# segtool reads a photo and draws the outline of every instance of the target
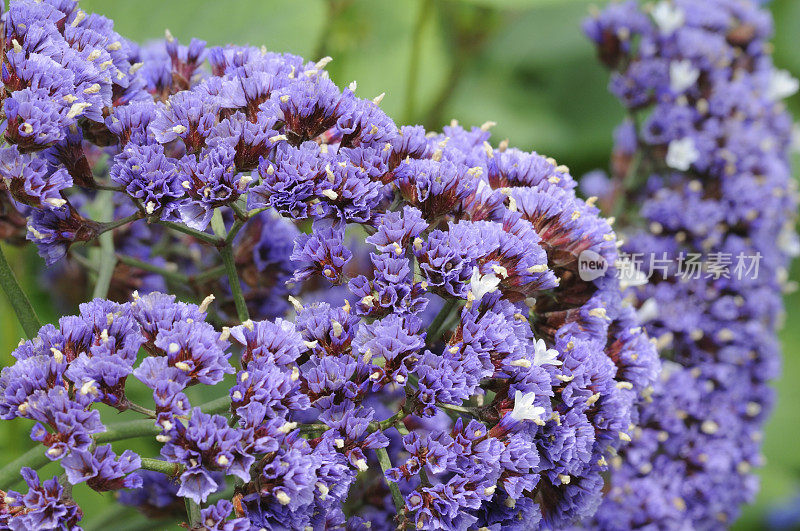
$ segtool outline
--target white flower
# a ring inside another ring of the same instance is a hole
[[[651,13],[652,17],[662,34],[667,35],[671,34],[685,23],[685,14],[681,8],[672,5],[669,1],[661,1],[653,9]]]
[[[641,306],[636,313],[638,319],[640,323],[645,323],[653,320],[657,318],[659,314],[659,310],[657,301],[653,298],[648,298]]]
[[[545,409],[542,407],[533,405],[535,398],[535,392],[523,393],[517,389],[514,399],[514,407],[510,417],[518,421],[532,420],[538,424],[542,423],[541,416],[545,413]]]
[[[557,359],[559,352],[554,349],[548,349],[543,339],[538,339],[535,345],[534,365],[538,366],[547,365],[562,365],[561,361]]]
[[[673,92],[678,93],[682,93],[695,84],[699,77],[700,73],[699,69],[695,68],[690,60],[687,59],[683,60],[670,62],[670,87]]]
[[[767,98],[775,102],[782,100],[795,94],[800,88],[800,81],[792,76],[787,70],[774,70],[771,75],[766,93]]]
[[[795,257],[800,256],[800,241],[792,223],[784,225],[784,226],[778,235],[777,241],[777,245],[780,250],[791,257]]]
[[[672,168],[681,171],[686,171],[690,168],[692,164],[698,160],[700,154],[695,145],[694,139],[688,136],[678,140],[674,140],[669,143],[666,159],[666,164]]]
[[[475,300],[479,300],[486,294],[496,291],[501,280],[493,273],[482,276],[478,267],[474,267],[470,283],[470,288]]]

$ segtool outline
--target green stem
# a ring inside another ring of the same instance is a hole
[[[114,250],[113,234],[112,229],[123,225],[141,216],[140,212],[117,221],[110,221],[113,216],[113,193],[108,191],[100,191],[91,206],[98,220],[102,223],[100,228],[99,241],[98,273],[93,292],[93,298],[106,298],[117,262]]]
[[[641,149],[637,149],[622,180],[621,189],[618,193],[616,201],[612,208],[611,217],[617,217],[624,211],[626,204],[626,199],[630,190],[635,182],[638,173],[644,159],[644,155]]]
[[[138,420],[109,425],[107,431],[94,436],[95,443],[107,443],[115,441],[148,436],[154,437],[163,431],[160,428],[156,427],[152,419],[136,419]]]
[[[185,504],[188,520],[189,527],[191,528],[200,523],[200,506],[195,502],[189,498],[184,498]]]
[[[428,328],[426,336],[426,341],[429,345],[434,343],[437,341],[444,331],[442,326],[453,310],[457,306],[459,302],[457,299],[448,299],[445,303]]]
[[[128,409],[144,415],[150,418],[155,419],[157,415],[156,411],[149,409],[132,402],[128,401],[126,404]]]
[[[383,472],[384,478],[390,491],[398,515],[402,514],[404,510],[404,500],[397,484],[386,477],[386,473],[392,466],[391,461],[385,448],[378,448],[376,451],[377,458]]]
[[[202,242],[216,246],[223,243],[221,239],[206,233],[193,229],[181,224],[173,222],[158,220],[157,223],[176,231],[189,235]]]
[[[246,221],[248,217],[245,206],[244,210],[240,205],[235,202],[232,203],[230,203],[230,206],[239,220]]]
[[[247,222],[240,219],[236,219],[233,224],[225,240],[226,245],[231,245],[234,239],[243,226]]]
[[[21,468],[26,467],[34,469],[38,469],[44,466],[50,462],[45,453],[45,448],[37,444],[35,447],[26,452],[16,459],[0,469],[0,489],[6,490],[23,481],[20,475]]]
[[[408,73],[406,79],[406,96],[404,113],[407,123],[414,123],[414,119],[416,108],[416,96],[422,44],[422,36],[425,25],[430,18],[430,0],[420,0],[417,17],[413,30]]]
[[[142,457],[141,460],[141,469],[159,472],[171,476],[176,476],[181,473],[184,467],[179,463],[172,463],[158,459]]]
[[[116,186],[95,181],[93,185],[95,189],[116,192],[124,192],[125,188],[121,186]]]
[[[456,413],[463,414],[467,414],[473,416],[477,416],[475,409],[467,407],[454,405],[449,404],[437,403],[437,406],[443,409],[451,411]]]
[[[140,212],[136,213],[126,217],[119,220],[114,221],[101,224],[98,230],[98,234],[103,234],[130,223],[143,218],[143,214]],[[111,201],[111,198],[106,200]]]
[[[117,261],[114,251],[113,235],[110,231],[100,235],[99,239],[100,243],[100,262],[97,279],[94,287],[93,298],[106,298],[108,293]]]
[[[190,281],[198,282],[202,282],[206,280],[216,278],[222,276],[225,272],[225,265],[219,265],[219,266],[209,269],[201,273],[189,277]]]
[[[236,271],[236,263],[233,257],[233,250],[227,245],[219,250],[222,257],[222,262],[225,266],[225,273],[228,277],[228,284],[230,284],[231,290],[233,297],[233,302],[236,306],[236,314],[242,323],[250,319],[250,314],[247,310],[247,303],[244,299],[244,294],[242,291],[242,286],[239,280],[239,275]]]
[[[314,49],[313,59],[317,60],[326,55],[326,50],[333,26],[337,13],[336,4],[336,0],[328,0],[326,3],[326,12],[321,31]]]
[[[29,300],[20,286],[0,246],[0,285],[5,293],[25,333],[29,339],[36,337],[41,326],[40,322]]]
[[[162,267],[127,255],[117,254],[117,258],[121,263],[160,275],[167,280],[171,280],[180,284],[185,284],[189,281],[188,277],[176,271],[173,271],[165,267]]]
[[[382,431],[390,428],[393,426],[405,416],[406,412],[402,409],[397,412],[386,420],[378,422],[370,422],[367,429],[371,432]]]
[[[200,406],[202,411],[207,414],[218,414],[228,412],[230,408],[231,404],[231,400],[229,396],[225,396],[205,403]]]
[[[212,231],[223,241],[222,245],[218,247],[225,269],[237,313],[238,319],[242,322],[249,320],[249,314],[242,290],[234,259],[230,235],[227,234],[221,212],[218,208],[214,213],[211,220]],[[231,232],[238,231],[241,225],[237,228],[238,219],[232,228]]]

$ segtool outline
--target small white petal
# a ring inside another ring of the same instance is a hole
[[[531,392],[523,394],[519,389],[515,394],[514,408],[511,414],[512,418],[518,421],[532,420],[537,423],[541,423],[541,415],[545,414],[545,409],[542,407],[533,405],[535,398],[535,393]]]
[[[800,88],[800,81],[792,76],[787,70],[776,70],[772,72],[767,89],[766,95],[769,100],[776,102],[791,96],[798,92]]]
[[[558,351],[554,349],[548,349],[543,339],[538,339],[535,345],[534,365],[538,366],[549,365],[560,365],[563,363],[558,359]]]
[[[666,164],[671,168],[681,171],[687,171],[699,158],[699,152],[695,145],[694,139],[690,137],[684,137],[684,138],[670,142],[668,148],[668,152],[666,158]]]
[[[470,283],[470,288],[475,300],[480,300],[485,294],[497,291],[499,285],[501,281],[494,273],[492,273],[485,275],[481,275],[479,268],[474,266]]]
[[[685,12],[680,8],[671,4],[671,2],[665,0],[658,3],[653,9],[651,13],[652,17],[662,34],[667,35],[674,33],[679,28],[685,24]]]
[[[683,60],[670,62],[670,87],[673,92],[678,93],[682,93],[695,84],[699,77],[700,73],[699,69],[695,68],[690,60],[687,59]]]

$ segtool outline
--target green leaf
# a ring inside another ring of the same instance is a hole
[[[0,285],[5,293],[12,307],[28,338],[33,338],[37,335],[41,325],[39,320],[28,298],[22,289],[0,246]]]

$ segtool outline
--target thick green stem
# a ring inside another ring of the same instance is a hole
[[[24,331],[28,338],[32,338],[36,336],[41,326],[40,322],[29,300],[20,286],[0,246],[0,285],[5,293]]]
[[[404,504],[403,497],[397,484],[386,477],[386,473],[392,466],[391,461],[385,448],[379,448],[375,450],[380,465],[383,472],[384,478],[390,491],[398,515],[403,514]]]
[[[159,434],[162,430],[155,426],[152,419],[139,419],[137,420],[110,425],[106,432],[100,433],[94,436],[95,443],[106,443],[133,438],[149,436],[154,437]]]
[[[238,233],[245,224],[247,222],[240,219],[236,219],[233,224],[230,230],[225,239],[225,243],[230,246]]]
[[[184,467],[178,463],[172,463],[158,459],[150,458],[143,458],[141,460],[141,469],[159,472],[171,476],[176,476],[181,473]]]
[[[200,506],[195,502],[189,498],[184,498],[188,521],[189,527],[191,528],[200,523]]]
[[[225,269],[237,313],[238,319],[242,322],[249,320],[249,314],[242,290],[236,266],[230,239],[227,234],[223,219],[221,210],[217,209],[211,219],[211,227],[215,234],[223,243],[218,247]],[[236,221],[232,230],[238,225]]]
[[[207,414],[218,414],[228,412],[230,408],[231,404],[231,400],[229,396],[225,396],[205,403],[200,406],[202,411]]]
[[[0,489],[7,490],[23,480],[20,474],[21,468],[26,467],[34,469],[38,469],[50,462],[45,453],[45,448],[39,445],[33,448],[5,466],[0,471]]]

